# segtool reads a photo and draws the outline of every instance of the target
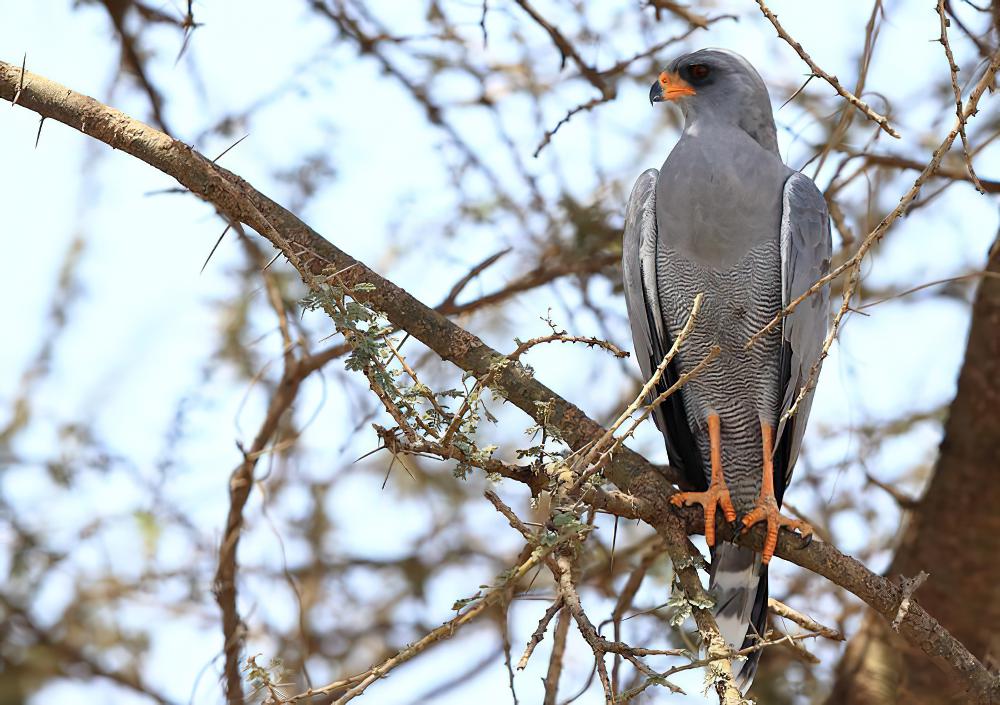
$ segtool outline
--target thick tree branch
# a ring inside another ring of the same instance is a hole
[[[349,287],[365,281],[375,285],[366,302],[385,312],[391,322],[416,337],[442,357],[476,376],[488,375],[497,363],[502,366],[495,383],[507,399],[538,421],[541,414],[536,401],[549,406],[544,422],[559,428],[568,444],[576,450],[601,437],[605,429],[532,377],[522,366],[510,363],[506,357],[336,247],[275,202],[253,189],[247,182],[215,164],[186,145],[95,100],[53,82],[8,63],[0,62],[0,97],[11,102],[18,93],[18,104],[47,118],[54,119],[140,159],[171,176],[233,220],[247,224],[277,246],[309,283],[332,269]],[[607,478],[633,497],[633,503],[642,518],[657,528],[674,560],[681,563],[687,554],[686,534],[703,529],[698,509],[674,510],[667,501],[675,491],[654,466],[632,450],[622,446],[606,468]],[[779,540],[777,554],[835,582],[862,599],[889,620],[895,617],[902,597],[898,587],[821,541],[800,549],[798,537],[783,533]],[[979,661],[914,601],[899,627],[902,636],[928,653],[943,658],[968,684],[976,701],[985,703],[1000,697],[1000,683]],[[761,549],[764,531],[756,530],[738,540],[742,544]],[[701,630],[712,626],[708,610],[695,610]],[[731,530],[720,521],[718,531],[726,539],[732,538]]]

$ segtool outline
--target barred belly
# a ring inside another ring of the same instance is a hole
[[[694,297],[703,293],[703,303],[694,328],[682,345],[674,362],[680,375],[697,365],[716,344],[722,349],[720,355],[681,389],[685,411],[701,455],[707,479],[710,472],[710,447],[706,419],[712,412],[720,416],[723,470],[733,503],[741,515],[751,508],[760,490],[762,468],[761,421],[776,425],[780,400],[780,331],[774,331],[746,351],[745,346],[749,338],[767,324],[781,309],[780,243],[776,239],[756,246],[734,265],[726,270],[713,270],[667,247],[657,253],[657,280],[660,284],[660,304],[671,339],[676,340],[689,315]]]

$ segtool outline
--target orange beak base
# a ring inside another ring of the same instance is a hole
[[[671,101],[676,100],[684,96],[696,95],[696,91],[688,82],[683,79],[676,73],[667,72],[663,72],[659,75],[657,83],[654,84],[650,92],[650,98],[651,102]]]

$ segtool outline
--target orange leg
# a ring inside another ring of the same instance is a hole
[[[763,454],[763,473],[761,493],[754,507],[742,520],[744,532],[760,521],[766,521],[767,530],[762,559],[763,564],[768,564],[774,554],[780,528],[784,527],[790,530],[798,529],[803,537],[809,538],[813,531],[812,527],[806,522],[789,518],[780,514],[774,491],[773,450],[774,430],[769,424],[761,422]]]
[[[717,506],[721,506],[727,521],[732,522],[736,521],[736,513],[725,483],[721,460],[721,440],[720,419],[717,414],[710,414],[707,418],[710,440],[711,480],[708,490],[704,492],[682,492],[671,497],[671,501],[675,506],[699,504],[703,507],[705,518],[705,537],[708,546],[715,546],[715,519]]]

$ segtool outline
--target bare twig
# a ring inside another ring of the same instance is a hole
[[[891,626],[894,631],[898,632],[901,624],[912,604],[912,596],[921,585],[929,578],[929,574],[924,571],[920,571],[917,575],[912,578],[902,578],[900,587],[902,596],[897,613],[891,622]]]
[[[644,384],[634,399],[580,460],[577,465],[585,469],[593,467],[599,454],[605,453],[608,444],[615,438],[614,434],[651,394],[695,325],[703,299],[703,294],[698,293],[693,300],[691,309],[687,320],[671,346],[650,377]],[[574,485],[574,489],[579,489],[589,476],[594,473],[582,472]],[[653,407],[652,403],[647,405],[646,413]],[[645,413],[641,418],[645,418]]]
[[[606,652],[602,645],[604,641],[598,634],[596,629],[583,609],[573,578],[573,572],[574,568],[572,559],[568,556],[558,556],[557,561],[560,572],[558,578],[560,595],[568,611],[575,621],[580,632],[593,651],[598,677],[604,689],[606,702],[614,703],[615,699],[604,659]]]
[[[901,509],[910,510],[917,508],[919,505],[919,501],[916,497],[910,496],[890,484],[880,481],[871,474],[866,472],[865,476],[867,482],[884,491],[894,500]]]
[[[526,0],[515,0],[515,3],[523,9],[549,36],[561,55],[561,66],[565,67],[568,60],[572,61],[586,80],[601,92],[602,97],[609,99],[614,96],[614,90],[603,78],[600,73],[583,59],[575,47],[558,28],[549,22]]]
[[[582,112],[589,112],[598,106],[608,102],[611,98],[601,95],[578,105],[571,109],[550,129],[546,131],[533,152],[532,156],[537,158],[542,151],[551,141],[560,128],[566,124],[576,115]]]
[[[246,628],[238,612],[237,599],[237,552],[244,522],[243,511],[252,489],[254,468],[277,430],[282,419],[297,397],[304,375],[292,353],[286,318],[280,298],[269,277],[265,276],[272,303],[276,309],[285,343],[285,362],[281,378],[269,402],[265,417],[250,447],[243,450],[243,460],[232,473],[229,482],[229,507],[225,529],[219,547],[219,555],[213,590],[221,611],[224,642],[226,693],[229,705],[241,705],[244,701],[240,668],[240,660]]]
[[[1000,67],[1000,50],[992,58],[983,75],[970,94],[963,113],[938,147],[909,190],[903,195],[895,208],[868,234],[852,257],[820,279],[794,300],[763,328],[752,336],[747,343],[748,348],[777,327],[782,319],[794,311],[800,303],[844,272],[848,272],[848,279],[844,286],[841,306],[835,317],[822,346],[821,353],[811,368],[808,380],[802,387],[793,404],[782,417],[788,418],[795,413],[802,401],[815,384],[820,366],[838,333],[843,318],[851,308],[850,304],[861,277],[861,264],[870,249],[881,240],[896,220],[905,213],[926,181],[934,175],[944,155],[951,147],[968,118],[976,113],[979,100],[985,91],[993,85],[995,74]]]
[[[823,625],[815,620],[797,611],[785,604],[773,598],[768,598],[768,607],[771,613],[776,616],[786,618],[805,629],[824,637],[836,641],[844,641],[845,637],[839,630]]]
[[[663,555],[663,545],[658,543],[646,551],[639,563],[631,573],[619,592],[617,600],[611,616],[614,638],[617,641],[621,639],[621,623],[626,613],[631,609],[635,596],[653,563]],[[613,664],[611,675],[613,689],[618,693],[618,679],[621,656],[616,654]]]
[[[977,175],[973,166],[965,125],[967,119],[964,112],[961,90],[958,79],[959,67],[955,61],[947,33],[947,28],[950,23],[945,11],[944,0],[938,0],[936,8],[939,17],[940,27],[940,36],[938,41],[942,44],[949,66],[950,77],[955,103],[955,110],[958,121],[959,133],[961,139],[963,155],[970,180],[981,194],[986,192]]]
[[[564,607],[563,598],[559,597],[552,602],[541,617],[535,630],[532,634],[517,665],[517,670],[523,670],[527,665],[530,658],[538,644],[542,641],[550,623],[553,618]]]
[[[900,138],[899,134],[889,123],[888,118],[875,111],[866,103],[844,88],[836,76],[831,75],[818,66],[798,41],[791,37],[779,22],[776,14],[772,12],[762,0],[755,0],[766,18],[775,28],[779,37],[789,44],[808,66],[813,74],[829,83],[837,93],[866,116],[870,120],[874,122],[888,134],[895,138]]]
[[[545,692],[543,705],[556,705],[556,701],[570,624],[572,619],[568,610],[564,608],[560,613],[553,637],[553,645],[545,680]]]
[[[926,164],[918,161],[891,154],[875,154],[868,152],[856,152],[845,150],[852,157],[863,159],[866,164],[878,166],[894,167],[902,169],[921,171],[925,168]],[[935,177],[960,181],[971,181],[971,177],[967,169],[963,170],[940,165],[934,174]],[[979,183],[984,192],[993,194],[1000,193],[1000,181],[993,179],[985,179],[979,178]]]
[[[647,0],[647,4],[655,9],[657,21],[661,19],[661,12],[665,10],[687,22],[695,28],[701,29],[705,29],[709,26],[710,22],[709,18],[692,11],[688,6],[669,0]]]
[[[346,679],[308,690],[285,699],[289,703],[339,691],[349,685],[349,689],[335,701],[333,705],[342,705],[364,693],[371,684],[383,677],[396,668],[421,653],[434,644],[452,637],[461,627],[478,617],[489,608],[501,601],[508,587],[515,584],[532,570],[555,545],[545,548],[539,548],[530,555],[528,559],[510,571],[509,576],[503,583],[491,589],[474,602],[470,608],[435,629],[417,641],[401,650],[393,656],[362,674]]]

